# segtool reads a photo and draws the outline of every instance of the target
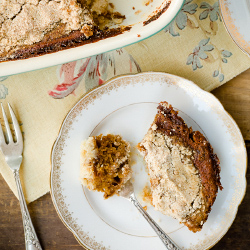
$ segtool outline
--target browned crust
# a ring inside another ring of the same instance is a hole
[[[123,26],[125,27],[121,27],[113,29],[100,30],[96,27],[94,27],[92,36],[88,38],[82,33],[79,31],[74,31],[67,35],[62,36],[58,38],[47,37],[40,42],[32,45],[26,46],[14,52],[10,55],[5,57],[0,58],[0,62],[14,60],[25,59],[59,51],[84,45],[84,44],[93,43],[106,38],[115,36],[120,34],[131,29],[132,28],[128,26]]]
[[[220,171],[219,160],[216,154],[213,153],[213,149],[211,145],[204,136],[198,131],[193,131],[191,127],[188,127],[182,118],[178,116],[178,111],[175,111],[172,106],[165,102],[161,102],[158,107],[158,112],[155,118],[154,122],[157,126],[157,130],[171,137],[178,143],[180,143],[187,147],[191,148],[194,153],[194,157],[193,162],[194,166],[198,169],[201,181],[202,187],[202,191],[204,196],[205,202],[205,211],[201,213],[195,215],[188,219],[187,223],[184,224],[193,232],[200,231],[202,227],[201,221],[205,222],[217,195],[218,189],[222,190],[222,186],[220,182]]]
[[[149,18],[145,21],[143,23],[144,27],[145,26],[152,22],[153,21],[157,20],[168,8],[170,6],[171,2],[167,2],[166,4],[165,2],[165,6],[159,10],[155,11],[155,14]]]

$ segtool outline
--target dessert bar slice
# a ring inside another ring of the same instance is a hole
[[[222,189],[220,181],[220,171],[219,160],[216,154],[213,153],[213,148],[203,134],[198,131],[193,131],[191,127],[188,127],[184,121],[173,108],[173,107],[166,102],[161,102],[158,107],[158,111],[152,124],[144,138],[138,145],[138,149],[144,157],[149,171],[152,195],[153,207],[163,213],[179,220],[179,222],[185,224],[191,231],[195,232],[200,231],[207,218],[213,204],[216,198],[218,189]]]
[[[90,190],[96,190],[104,193],[104,198],[108,198],[115,194],[117,194],[129,179],[131,178],[132,172],[130,165],[130,147],[129,143],[122,139],[121,136],[109,134],[105,136],[101,134],[102,135],[90,137],[82,143],[81,148],[81,170],[80,177],[83,185],[85,186]]]

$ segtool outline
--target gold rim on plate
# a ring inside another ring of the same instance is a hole
[[[183,79],[183,78],[171,75],[164,73],[148,72],[131,75],[128,74],[124,75],[115,77],[111,79],[104,84],[93,89],[84,94],[74,106],[70,109],[68,113],[65,117],[61,125],[58,136],[52,147],[50,162],[51,160],[50,183],[50,191],[52,199],[53,204],[57,213],[59,217],[63,223],[73,234],[81,246],[88,250],[90,249],[85,245],[83,243],[73,228],[70,227],[60,213],[57,202],[52,190],[52,178],[53,166],[53,151],[57,143],[61,140],[63,127],[71,115],[71,122],[83,108],[91,103],[87,96],[89,95],[89,99],[92,97],[93,100],[101,96],[105,93],[118,88],[125,85],[127,79],[127,84],[131,84],[132,81],[131,78],[147,78],[156,80],[157,79],[161,79],[165,77],[167,79],[171,79],[172,84],[176,85],[176,79]],[[213,100],[213,104],[211,108],[218,114],[224,113],[224,120],[230,120],[229,124],[226,125],[228,130],[230,134],[232,134],[233,141],[238,140],[236,141],[244,146],[245,152],[243,152],[246,156],[246,160],[247,158],[246,149],[244,141],[240,131],[236,123],[231,116],[223,107],[218,99],[210,93],[205,91],[201,89],[196,85],[194,83],[190,82],[194,88],[198,89],[202,92],[206,93]],[[213,247],[226,233],[231,226],[237,214],[238,208],[242,201],[245,195],[246,189],[246,184],[244,189],[240,190],[241,200],[237,201],[236,206],[230,205],[233,206],[233,210],[231,213],[231,220],[230,224],[225,232],[223,232],[220,236],[209,248]],[[99,243],[92,239],[91,240],[93,245],[99,245]],[[77,107],[84,101],[86,101],[85,105],[82,103],[82,107]],[[246,164],[244,174],[246,177],[247,164]],[[183,89],[189,89],[190,86],[184,86]],[[76,114],[72,114],[72,111],[75,109]],[[239,135],[241,135],[241,140],[239,140]],[[106,249],[103,245],[101,249]],[[93,96],[90,94],[94,92]]]
[[[238,47],[242,52],[249,56],[250,56],[250,43],[244,39],[243,35],[240,33],[239,28],[235,25],[235,21],[232,17],[232,14],[229,7],[229,1],[227,0],[219,0],[219,3],[221,15],[223,23],[224,26],[227,32],[230,36],[233,41]]]

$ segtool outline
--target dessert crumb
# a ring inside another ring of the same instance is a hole
[[[152,200],[152,194],[150,186],[147,184],[146,184],[143,189],[142,192],[142,197],[143,201],[149,204],[153,205]]]

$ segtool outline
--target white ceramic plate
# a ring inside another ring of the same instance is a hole
[[[0,77],[39,69],[72,61],[84,58],[109,51],[129,45],[140,41],[153,35],[162,29],[170,23],[178,13],[185,1],[186,0],[152,0],[154,1],[147,0],[131,1],[114,0],[110,1],[115,4],[116,10],[126,16],[126,20],[121,24],[133,27],[128,31],[122,34],[92,43],[83,45],[78,47],[65,50],[37,57],[21,60],[5,62],[0,62]],[[157,11],[161,11],[167,2],[171,2],[171,3],[167,10],[160,15],[158,19],[153,21],[147,25],[143,25],[144,20],[145,21]],[[150,3],[147,6],[146,3]]]
[[[193,233],[173,219],[163,215],[149,206],[147,211],[182,249],[204,249],[209,248],[219,241],[229,228],[235,218],[238,207],[245,194],[246,184],[246,148],[240,131],[236,124],[217,99],[211,94],[202,90],[192,82],[179,77],[163,73],[143,73],[135,75],[127,75],[115,78],[88,93],[70,110],[63,123],[58,137],[53,148],[51,158],[52,167],[51,172],[51,194],[57,213],[65,225],[75,236],[81,245],[88,249],[133,250],[165,249],[162,243],[144,219],[129,201],[117,196],[104,200],[101,193],[89,191],[82,187],[79,179],[80,167],[80,143],[91,135],[112,133],[121,135],[132,144],[133,178],[136,193],[143,206],[147,204],[142,202],[141,192],[148,178],[143,161],[135,149],[136,144],[141,141],[149,127],[156,113],[157,104],[161,101],[168,101],[174,108],[179,110],[180,114],[188,124],[192,126],[194,130],[200,130],[208,138],[221,162],[221,181],[224,188],[218,195],[208,219],[200,233]]]
[[[250,34],[249,30],[250,22],[250,0],[220,0],[220,7],[223,20],[228,32],[237,45],[245,52],[249,55],[250,55]]]

